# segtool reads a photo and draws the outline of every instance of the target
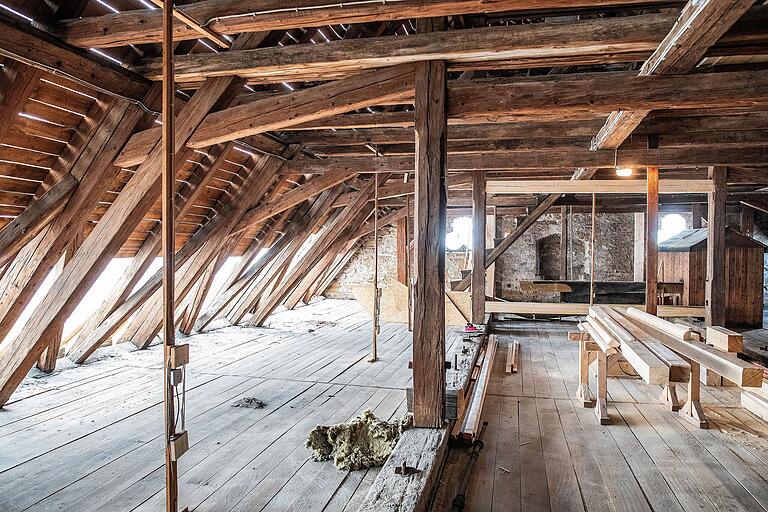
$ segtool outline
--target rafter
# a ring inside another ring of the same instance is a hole
[[[98,61],[88,52],[82,49],[67,45],[49,34],[28,24],[22,23],[0,13],[0,55],[44,70],[62,74],[76,81],[121,97],[127,97],[133,100],[141,100],[150,87],[150,82],[139,75],[108,61]]]
[[[590,59],[599,54],[609,52],[613,54],[632,53],[628,60],[635,60],[637,51],[649,56],[674,24],[675,16],[667,13],[616,18],[601,18],[575,22],[571,24],[543,23],[471,29],[434,33],[423,33],[404,37],[383,37],[352,40],[341,40],[311,45],[292,45],[218,54],[194,54],[177,57],[175,64],[176,79],[180,82],[193,81],[205,77],[234,75],[276,82],[296,80],[307,76],[328,77],[358,73],[362,70],[386,67],[396,63],[418,62],[438,58],[447,58],[452,63],[474,63],[486,61],[507,61],[506,67],[523,66],[533,67],[536,61],[566,55],[572,59],[581,55]],[[160,59],[151,59],[136,66],[134,71],[156,81],[162,76]]]
[[[549,9],[653,4],[653,0],[579,0],[567,2],[562,0],[441,0],[433,1],[417,0],[340,4],[330,4],[324,0],[271,0],[260,2],[257,7],[250,0],[208,0],[180,6],[180,10],[220,34],[227,34],[343,24],[437,16],[508,11],[521,12]],[[64,21],[56,28],[56,33],[71,44],[84,47],[110,47],[159,41],[161,21],[157,11],[147,9]],[[180,25],[174,30],[174,37],[178,40],[198,38],[200,34],[196,30]]]

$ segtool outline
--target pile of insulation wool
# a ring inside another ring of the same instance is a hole
[[[318,461],[333,459],[336,467],[343,470],[351,470],[364,469],[383,465],[391,453],[404,430],[411,426],[413,416],[407,415],[395,422],[380,421],[370,410],[366,410],[359,416],[346,423],[325,426],[319,425],[309,433],[306,446],[313,450],[313,460]]]

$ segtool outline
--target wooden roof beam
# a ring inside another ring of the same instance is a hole
[[[175,63],[176,80],[180,82],[193,81],[206,77],[234,75],[251,78],[266,78],[276,82],[302,79],[307,73],[319,77],[358,73],[362,70],[386,67],[399,63],[410,63],[444,58],[451,63],[516,60],[521,66],[532,67],[533,61],[566,55],[574,57],[643,52],[651,53],[672,27],[676,17],[672,14],[650,14],[636,16],[591,19],[569,23],[543,23],[480,28],[416,34],[405,37],[393,37],[389,36],[350,40],[339,40],[317,44],[291,45],[222,53],[200,53],[177,57]],[[159,80],[162,75],[162,63],[160,59],[150,59],[139,63],[134,70],[152,80]]]
[[[691,0],[685,7],[675,25],[656,50],[640,69],[639,77],[658,75],[686,73],[692,70],[710,47],[716,43],[748,10],[754,4],[754,0]],[[604,126],[595,137],[592,143],[592,149],[610,149],[618,147],[633,131],[648,114],[651,109],[623,109],[612,112]]]
[[[657,0],[456,0],[415,0],[352,2],[347,4],[322,0],[268,0],[259,2],[257,7],[252,0],[207,0],[179,6],[179,10],[203,26],[219,34],[281,30],[341,24],[358,23],[477,13],[504,12],[538,12],[549,9],[600,8],[619,6],[638,6],[657,3]],[[55,28],[56,35],[71,44],[82,47],[111,47],[160,41],[161,17],[158,10],[143,9],[107,15],[65,20]],[[197,30],[178,23],[173,34],[176,40],[194,39],[201,36]]]
[[[448,116],[470,122],[511,122],[521,119],[588,119],[617,108],[650,109],[721,108],[768,106],[768,71],[747,71],[739,72],[637,77],[626,73],[610,73],[567,75],[540,78],[490,79],[475,83],[471,81],[455,81],[449,84]],[[378,104],[385,99],[411,100],[413,96],[413,69],[411,63],[378,70],[369,70],[357,76],[223,110],[208,115],[187,144],[194,149],[247,136],[272,131]]]
[[[269,98],[233,107],[208,115],[188,143],[189,147],[202,148],[214,144],[270,131],[280,130],[286,127],[339,114],[374,105],[390,100],[408,101],[413,96],[413,65],[406,64],[379,70],[371,70],[356,76],[306,89],[294,91],[274,98]]]
[[[504,170],[527,169],[537,170],[548,169],[599,168],[656,166],[666,168],[674,168],[716,165],[768,165],[768,146],[750,147],[711,147],[707,145],[674,148],[611,150],[591,151],[587,149],[573,149],[567,152],[536,150],[491,154],[448,155],[448,169],[453,172],[483,170]],[[329,172],[370,173],[402,173],[414,171],[413,157],[384,157],[379,158],[363,157],[343,157],[326,159],[298,158],[286,164],[281,172],[285,174],[320,174]]]
[[[86,86],[140,102],[150,87],[150,82],[139,75],[111,62],[97,60],[88,51],[65,44],[49,34],[31,25],[20,22],[0,13],[0,55],[49,72],[58,73]]]

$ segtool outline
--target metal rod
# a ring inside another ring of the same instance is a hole
[[[379,327],[379,312],[380,304],[378,278],[379,250],[378,243],[378,217],[379,195],[379,181],[378,176],[374,176],[374,208],[373,212],[374,218],[374,272],[373,277],[374,299],[373,324],[372,329],[372,353],[370,362],[377,362],[377,339]]]
[[[469,456],[469,461],[464,467],[464,471],[458,492],[452,503],[452,512],[459,512],[464,511],[466,499],[466,492],[473,467],[479,457],[484,445],[482,439],[489,422],[483,422],[483,423],[476,440],[472,442],[472,447]]]
[[[590,305],[594,305],[595,289],[595,235],[596,213],[596,194],[592,193],[592,217],[590,251]]]
[[[174,301],[174,246],[175,242],[174,209],[175,184],[174,167],[175,144],[174,137],[174,104],[175,86],[174,82],[173,5],[172,0],[166,0],[163,4],[163,31],[162,54],[163,70],[162,93],[163,106],[162,113],[162,140],[163,156],[162,179],[162,241],[163,263],[163,322],[164,366],[164,409],[166,484],[166,512],[178,512],[178,497],[177,464],[172,455],[172,439],[175,432],[175,408],[173,390],[171,383],[171,352],[175,342]]]

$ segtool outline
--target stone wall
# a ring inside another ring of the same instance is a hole
[[[352,299],[352,286],[360,284],[372,284],[374,269],[374,235],[372,234],[364,238],[362,246],[347,264],[327,290],[325,294],[328,298]],[[397,240],[396,229],[393,225],[379,229],[379,277],[380,283],[384,283],[389,279],[397,279],[397,258],[396,254]],[[471,266],[471,257],[466,252],[449,252],[446,258],[446,287],[449,288],[449,281],[460,279],[461,269]]]
[[[555,278],[559,272],[560,214],[550,214],[544,216],[497,261],[496,280],[497,293],[502,297],[512,300],[554,300],[555,296],[537,297],[520,293],[520,280]],[[632,280],[634,219],[632,214],[598,214],[596,228],[597,243],[596,252],[596,280]],[[356,284],[371,283],[374,269],[374,239],[372,234],[364,239],[361,247],[326,292],[326,296],[334,298],[352,298],[351,287]],[[571,231],[569,252],[570,262],[570,279],[589,280],[589,243],[591,227],[591,216],[587,214],[573,214],[571,218]],[[396,276],[396,230],[393,225],[380,229],[379,238],[379,273],[380,283]],[[471,266],[471,257],[464,251],[448,252],[446,260],[446,286],[452,280],[460,279],[461,270]],[[502,237],[513,229],[517,219],[511,216],[498,216],[496,237]]]
[[[556,301],[559,297],[555,294],[536,294],[521,292],[519,281],[541,279],[559,279],[561,216],[557,213],[544,215],[508,250],[497,259],[496,274],[496,292],[499,297],[515,301]],[[632,281],[633,275],[634,214],[598,214],[596,220],[595,279],[599,281]],[[569,226],[568,267],[568,280],[590,280],[590,252],[591,214],[572,214]],[[516,227],[517,219],[512,216],[499,216],[497,223],[497,237],[504,237]]]
[[[560,213],[552,213],[544,216],[496,261],[496,294],[501,298],[517,301],[557,301],[557,295],[523,293],[520,289],[520,280],[559,278],[560,234]],[[596,225],[595,279],[599,281],[633,281],[634,213],[622,214],[598,214]],[[374,243],[373,234],[365,238],[361,247],[326,292],[327,297],[352,299],[351,286],[358,284],[371,284],[374,265]],[[570,223],[568,279],[589,281],[591,214],[572,214]],[[396,230],[393,225],[379,230],[379,275],[382,283],[396,276]],[[447,283],[460,278],[461,270],[471,266],[471,256],[464,251],[448,252],[446,260]],[[755,239],[768,244],[768,216],[755,212]],[[501,238],[514,229],[517,219],[512,216],[498,216],[496,238]],[[730,226],[739,227],[739,214],[730,213],[727,220]],[[692,217],[690,213],[682,213],[688,229],[692,226]],[[768,255],[766,261],[766,280],[768,283]]]

